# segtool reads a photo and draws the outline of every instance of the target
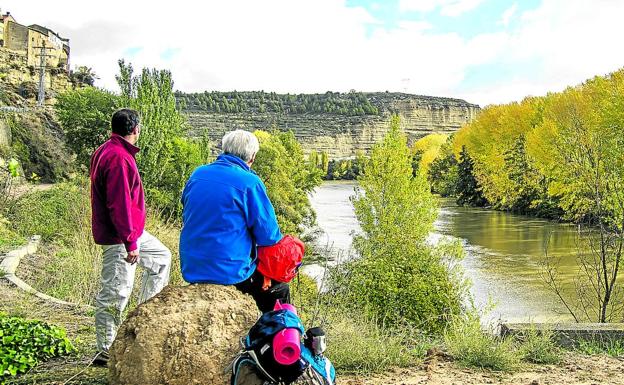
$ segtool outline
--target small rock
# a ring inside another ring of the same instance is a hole
[[[531,383],[530,385],[539,385],[539,381],[536,379],[534,379]]]

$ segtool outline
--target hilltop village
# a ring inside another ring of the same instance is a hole
[[[18,107],[19,100],[8,99],[7,91],[15,92],[26,99],[35,98],[39,92],[41,75],[43,70],[44,103],[52,105],[55,95],[69,88],[72,84],[69,77],[70,71],[70,46],[69,39],[63,37],[58,33],[46,27],[37,24],[25,25],[18,22],[10,12],[0,12],[0,83],[2,94],[2,101],[9,106]]]

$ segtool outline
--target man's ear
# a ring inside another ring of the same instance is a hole
[[[133,128],[132,135],[138,135],[140,131],[140,125],[138,124]]]
[[[247,162],[250,167],[251,167],[251,166],[254,162],[257,154],[258,153],[254,154],[249,162]]]

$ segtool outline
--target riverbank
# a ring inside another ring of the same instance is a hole
[[[346,375],[339,372],[337,382],[344,385],[402,385],[421,384],[440,385],[495,384],[518,385],[561,384],[580,385],[603,384],[624,384],[621,374],[624,370],[624,358],[616,358],[603,355],[587,355],[574,352],[565,352],[563,361],[556,365],[544,365],[524,364],[517,372],[507,373],[462,367],[440,350],[434,348],[430,350],[423,362],[417,366],[406,368],[395,368],[380,374],[360,375]],[[68,336],[78,349],[77,353],[69,357],[54,359],[39,365],[26,374],[13,379],[6,384],[24,385],[29,384],[68,385],[72,384],[95,385],[109,385],[107,369],[93,367],[89,365],[94,353],[94,338],[93,315],[88,312],[69,307],[54,305],[20,291],[9,285],[4,279],[0,279],[0,312],[44,320],[64,327],[67,331]],[[331,343],[328,354],[331,358]]]

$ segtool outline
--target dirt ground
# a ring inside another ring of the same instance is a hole
[[[419,367],[393,370],[385,374],[364,376],[342,375],[338,372],[337,385],[413,385],[417,384],[448,385],[502,384],[511,385],[547,385],[551,384],[582,385],[624,384],[624,358],[616,358],[604,356],[587,356],[569,352],[564,361],[558,365],[527,365],[515,373],[500,373],[462,367],[443,356],[430,357]],[[0,312],[31,318],[43,319],[66,328],[69,337],[80,350],[77,354],[43,363],[26,374],[11,380],[6,384],[77,384],[102,385],[109,384],[107,369],[89,367],[90,360],[93,354],[94,337],[93,314],[87,311],[52,305],[15,289],[0,277]]]
[[[451,361],[442,357],[429,358],[420,368],[397,369],[383,375],[359,376],[346,376],[341,378],[339,384],[346,385],[414,385],[418,384],[439,385],[468,385],[485,384],[542,385],[560,384],[571,385],[591,385],[624,384],[624,359],[604,356],[585,356],[573,353],[568,353],[564,361],[558,365],[528,365],[514,373],[501,373],[469,368],[464,368]]]

